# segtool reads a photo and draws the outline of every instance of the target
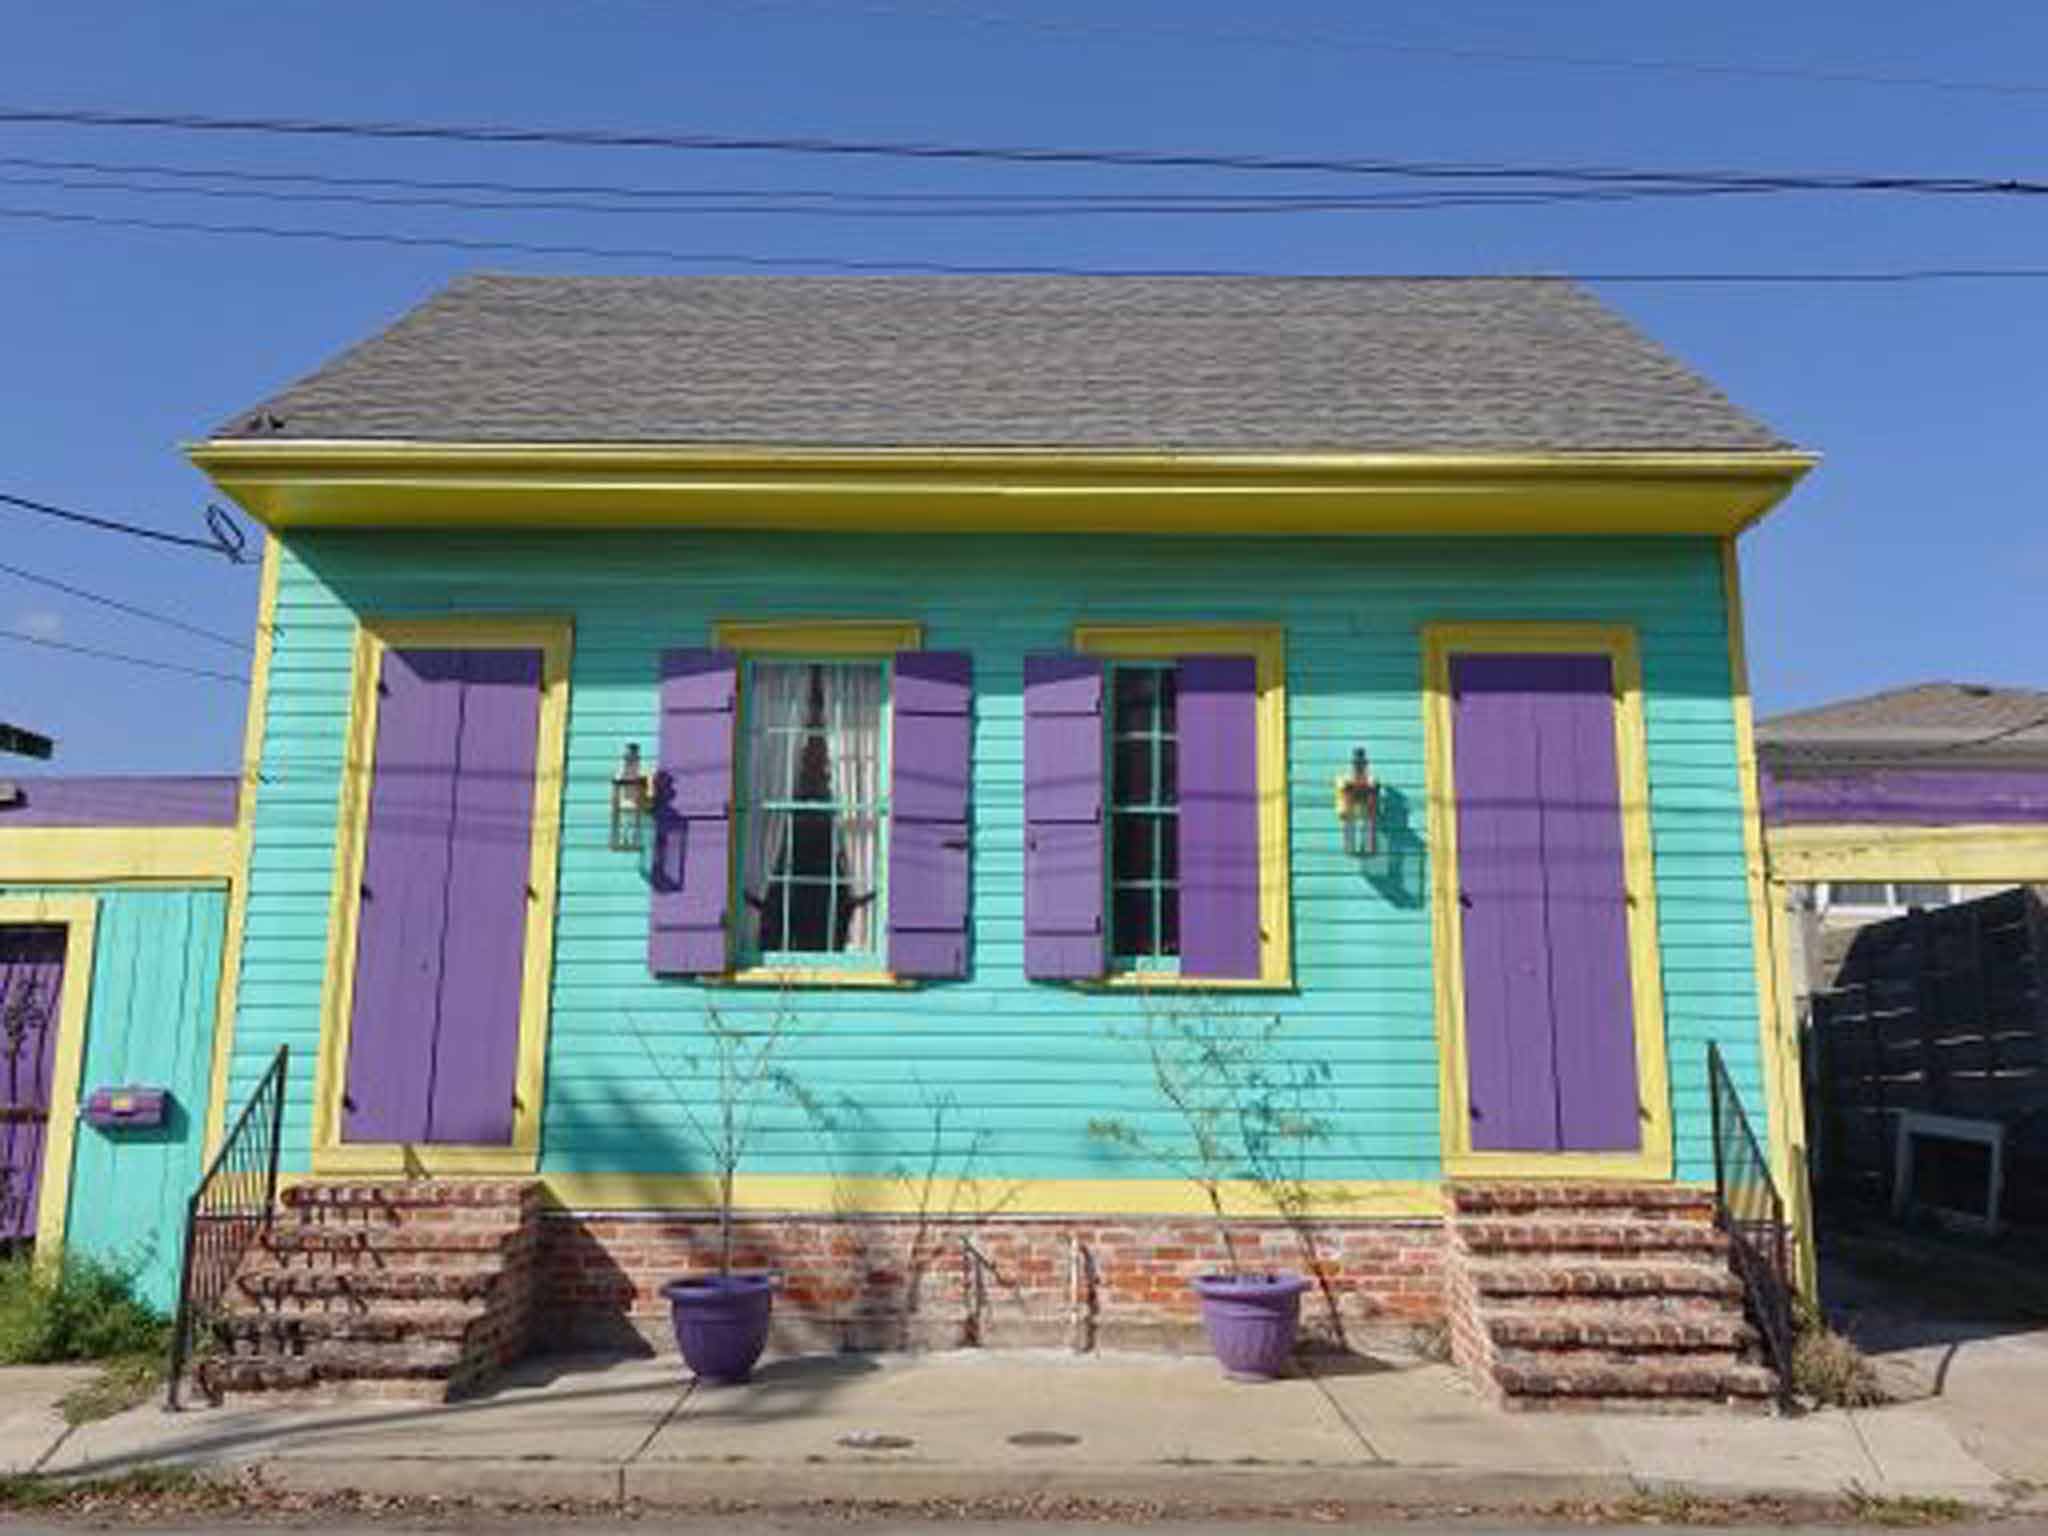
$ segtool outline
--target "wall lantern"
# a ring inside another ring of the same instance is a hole
[[[629,743],[624,748],[619,767],[611,782],[610,811],[610,849],[616,852],[639,852],[644,846],[644,819],[652,803],[652,784],[642,767],[639,745]]]
[[[1335,780],[1335,807],[1342,826],[1343,846],[1346,854],[1355,857],[1369,857],[1377,853],[1381,787],[1370,775],[1367,751],[1360,747],[1353,750],[1350,773]]]

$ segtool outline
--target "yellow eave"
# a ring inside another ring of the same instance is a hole
[[[211,440],[188,447],[189,458],[250,514],[270,528],[628,528],[649,526],[870,531],[1343,534],[1348,533],[1733,534],[1765,515],[1817,461],[1804,453],[1493,455],[1236,455],[976,449],[754,449],[568,444],[459,444],[418,442]]]

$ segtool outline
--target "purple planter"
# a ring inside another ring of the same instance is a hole
[[[680,1352],[693,1374],[709,1384],[733,1384],[746,1381],[766,1344],[773,1293],[773,1277],[765,1274],[736,1274],[728,1276],[703,1276],[673,1281],[660,1292],[671,1303],[673,1324]]]
[[[1197,1277],[1193,1282],[1212,1349],[1227,1375],[1235,1379],[1266,1380],[1284,1374],[1297,1337],[1301,1296],[1310,1282],[1303,1276],[1279,1274],[1240,1276],[1214,1274]]]

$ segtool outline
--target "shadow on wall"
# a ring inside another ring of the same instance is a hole
[[[1359,855],[1359,868],[1367,884],[1386,902],[1404,911],[1422,908],[1427,898],[1425,843],[1417,829],[1417,816],[1413,799],[1395,786],[1381,786],[1375,851]]]

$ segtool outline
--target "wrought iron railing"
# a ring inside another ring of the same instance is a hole
[[[282,1118],[289,1056],[288,1047],[281,1045],[192,1195],[188,1205],[178,1306],[174,1322],[166,1405],[172,1411],[179,1409],[182,1379],[204,1334],[217,1322],[221,1303],[248,1249],[272,1224],[277,1191]]]
[[[1734,1268],[1744,1286],[1751,1316],[1761,1333],[1782,1386],[1790,1381],[1795,1327],[1789,1234],[1783,1200],[1717,1045],[1709,1043],[1708,1056],[1716,1186],[1715,1223],[1729,1237]]]

